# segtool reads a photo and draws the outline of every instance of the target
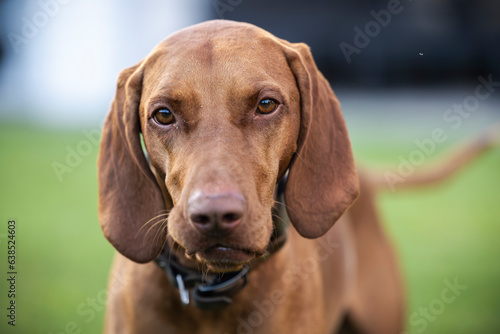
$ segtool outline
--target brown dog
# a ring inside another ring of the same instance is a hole
[[[226,21],[210,21],[182,30],[163,41],[139,64],[122,72],[119,77],[116,96],[105,124],[99,157],[99,219],[106,237],[120,253],[116,258],[111,281],[105,333],[333,333],[340,332],[392,334],[401,332],[403,325],[403,293],[394,255],[377,218],[370,188],[361,180],[362,193],[355,205],[359,184],[348,135],[338,102],[328,83],[317,69],[307,46],[284,41],[253,25]],[[141,148],[141,132],[149,161]],[[293,227],[287,228],[286,212]],[[190,277],[197,277],[189,289]],[[281,198],[286,179],[283,204]],[[159,264],[152,262],[160,255]]]

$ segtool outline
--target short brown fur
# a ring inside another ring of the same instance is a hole
[[[359,333],[398,334],[403,328],[404,308],[402,286],[394,255],[377,217],[369,184],[361,179],[362,192],[357,202],[359,184],[347,132],[338,101],[328,83],[318,70],[306,45],[286,42],[252,25],[227,21],[211,21],[182,30],[163,41],[142,62],[120,73],[115,99],[105,124],[98,162],[99,176],[99,219],[105,235],[118,251],[112,273],[105,329],[105,333],[246,333],[249,325],[253,333],[335,333],[347,315]],[[178,292],[168,281],[163,271],[152,261],[160,253],[166,241],[184,265],[222,272],[240,269],[245,263],[253,263],[247,285],[227,308],[207,311],[181,305]],[[228,236],[209,236],[194,228],[187,214],[194,193],[219,194],[225,192],[241,194],[245,205],[242,221]],[[274,193],[275,185],[288,169],[289,175],[285,195],[286,208],[292,224],[286,245],[265,260],[261,259],[270,240],[273,227],[271,209],[275,204]],[[243,260],[228,255],[223,259],[206,256],[204,251],[220,242],[227,248],[242,250],[248,257]],[[157,125],[152,114],[160,107],[174,111],[176,122],[168,126]],[[271,98],[279,102],[278,110],[268,115],[256,113],[257,105],[262,98]],[[141,150],[140,133],[142,133],[149,158],[149,164]],[[261,316],[257,325],[255,316],[260,312]]]

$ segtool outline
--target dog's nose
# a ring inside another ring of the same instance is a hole
[[[191,198],[188,202],[188,216],[190,221],[196,228],[205,233],[228,233],[235,229],[241,222],[244,214],[245,204],[243,197],[232,193],[213,195],[205,195],[198,193]]]

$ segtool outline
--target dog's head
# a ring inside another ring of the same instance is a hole
[[[204,264],[212,271],[234,271],[265,252],[273,230],[272,213],[275,185],[289,168],[289,175],[285,193],[286,209],[293,225],[303,237],[315,238],[324,234],[353,202],[358,192],[358,184],[346,128],[337,100],[328,83],[319,72],[306,45],[286,42],[255,26],[227,21],[210,21],[182,30],[163,41],[139,64],[122,72],[119,77],[116,96],[104,126],[103,135],[98,161],[99,175],[99,219],[105,235],[120,253],[137,262],[149,262],[158,255],[166,241],[184,251],[188,257]],[[141,147],[141,133],[149,159],[149,164]]]

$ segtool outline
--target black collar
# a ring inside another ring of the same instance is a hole
[[[170,282],[179,289],[181,301],[186,306],[190,304],[190,299],[192,298],[194,305],[201,309],[217,309],[231,304],[233,299],[234,295],[244,288],[247,282],[247,275],[250,270],[250,266],[246,266],[238,271],[221,274],[209,274],[182,266],[178,261],[174,254],[170,253],[168,245],[166,245],[162,252],[155,261],[165,272]],[[273,223],[274,227],[270,242],[264,259],[280,249],[286,242],[289,223],[284,206],[284,191],[287,177],[287,173],[276,186],[275,198],[280,202],[273,208]]]

